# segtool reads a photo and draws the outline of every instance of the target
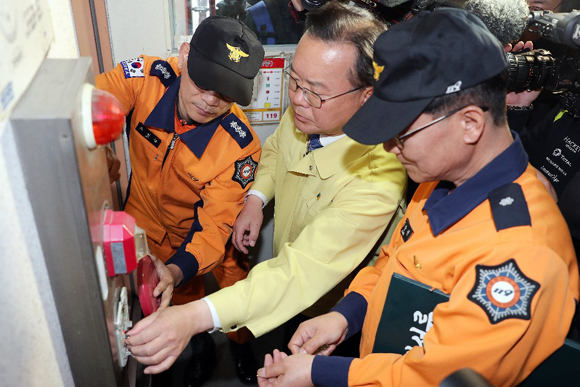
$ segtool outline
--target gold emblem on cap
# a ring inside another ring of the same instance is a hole
[[[232,46],[227,43],[226,44],[227,48],[230,50],[230,54],[228,56],[229,59],[234,62],[240,62],[241,57],[248,57],[249,55],[241,50],[241,48]]]
[[[375,62],[373,60],[374,76],[375,81],[378,81],[379,79],[380,74],[383,72],[384,68],[384,66],[380,66]]]

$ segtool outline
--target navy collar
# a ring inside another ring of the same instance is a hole
[[[229,112],[229,111],[209,122],[201,125],[180,135],[179,135],[181,139],[196,156],[200,159],[213,136],[220,125],[223,119]]]
[[[528,164],[528,157],[517,133],[512,131],[514,141],[509,147],[468,180],[457,188],[453,189],[453,184],[442,180],[428,198],[423,208],[427,213],[433,234],[436,236],[471,212],[475,208],[488,198],[490,192],[506,184],[511,183],[524,173]]]
[[[175,132],[174,124],[175,116],[175,107],[179,92],[181,77],[178,77],[166,90],[164,94],[158,102],[145,121],[144,124],[149,127],[159,128],[168,132]]]
[[[181,75],[168,87],[166,91],[145,121],[146,126],[161,129],[171,133],[175,133],[175,108],[178,97],[180,87]],[[210,141],[220,124],[225,115],[229,113],[229,111],[207,123],[199,125],[192,130],[190,130],[178,136],[198,158],[201,158]]]

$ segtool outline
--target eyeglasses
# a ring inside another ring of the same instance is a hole
[[[545,7],[545,5],[541,5],[539,6],[529,6],[529,10],[530,12],[537,11],[543,11],[547,10]],[[555,12],[555,10],[559,8],[562,3],[562,1],[561,0],[558,4],[550,9],[551,11]]]
[[[400,150],[404,150],[404,140],[409,137],[449,117],[470,105],[467,105],[460,108],[455,109],[440,117],[412,131],[401,135],[397,135],[393,137],[396,145]],[[490,109],[487,107],[480,107],[484,112]]]
[[[346,95],[355,91],[362,89],[364,86],[357,87],[351,90],[338,95],[323,99],[321,96],[311,90],[303,87],[298,84],[298,80],[291,75],[288,70],[284,70],[284,73],[288,76],[289,80],[289,87],[290,91],[295,92],[299,89],[301,90],[304,98],[309,105],[315,108],[320,108],[323,103],[335,98]]]

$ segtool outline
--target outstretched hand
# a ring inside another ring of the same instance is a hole
[[[233,227],[232,242],[236,249],[243,253],[248,254],[248,247],[254,247],[258,238],[260,229],[263,221],[263,213],[262,208],[263,204],[262,199],[254,195],[249,195],[247,198],[243,208],[236,220]]]
[[[144,374],[156,374],[168,369],[174,362],[194,335],[212,328],[213,324],[209,308],[202,299],[188,304],[161,309],[140,321],[127,333],[128,337],[125,342],[133,357],[140,363],[148,365],[144,370]]]
[[[258,370],[258,382],[260,387],[307,387],[312,386],[311,373],[314,356],[303,354],[289,356],[282,352],[274,350],[273,355],[266,354],[264,362],[264,367]]]
[[[155,288],[153,294],[154,297],[158,297],[161,293],[162,295],[161,302],[159,306],[160,309],[169,306],[172,297],[173,291],[175,285],[174,280],[172,273],[168,267],[161,260],[154,256],[155,255],[150,254],[151,259],[155,266],[157,273],[159,277],[159,282]]]
[[[330,355],[345,338],[347,334],[348,323],[345,317],[341,314],[337,312],[330,312],[330,313],[308,320],[300,324],[297,330],[292,337],[288,345],[289,348],[293,354],[313,354]]]

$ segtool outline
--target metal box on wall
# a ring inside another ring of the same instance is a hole
[[[129,275],[108,276],[106,272],[103,250],[103,225],[105,210],[110,209],[112,201],[105,152],[102,147],[88,149],[81,133],[83,115],[82,96],[84,85],[93,82],[90,58],[71,60],[48,59],[43,62],[36,76],[14,110],[10,118],[29,197],[40,239],[68,358],[75,386],[112,386],[131,385],[135,383],[136,365],[128,359],[124,343],[124,331],[130,327],[129,308],[131,301],[131,287]]]

